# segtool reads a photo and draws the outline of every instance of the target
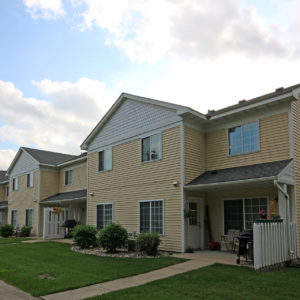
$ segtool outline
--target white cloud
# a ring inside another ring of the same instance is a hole
[[[8,149],[0,149],[0,170],[7,170],[7,169],[14,157],[16,153],[14,150]]]
[[[115,101],[117,94],[113,91],[108,90],[103,83],[86,78],[82,78],[75,83],[67,82],[53,82],[47,79],[33,83],[46,95],[52,100],[49,101],[32,98],[25,98],[20,90],[17,89],[12,83],[8,82],[0,81],[0,101],[1,105],[0,118],[5,123],[0,128],[0,140],[14,142],[21,146],[31,146],[43,149],[78,154],[80,151],[80,144],[103,115],[106,110]]]
[[[291,55],[295,47],[291,43],[287,44],[289,37],[288,33],[283,31],[275,24],[267,24],[264,19],[253,6],[249,7],[242,7],[241,2],[236,0],[205,0],[201,1],[193,0],[155,0],[151,1],[141,0],[122,1],[114,0],[73,0],[73,5],[79,5],[83,6],[81,29],[98,26],[107,32],[107,41],[123,50],[130,59],[135,62],[148,62],[152,63],[162,58],[193,58],[202,59],[207,58],[211,59],[228,54],[241,54],[247,57],[257,58],[263,56],[274,56],[278,57]]]
[[[23,2],[26,7],[28,11],[34,19],[42,18],[47,19],[53,19],[64,16],[66,13],[63,7],[62,0],[23,0]]]

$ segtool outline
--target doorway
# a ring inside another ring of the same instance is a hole
[[[188,246],[193,248],[194,249],[204,249],[204,203],[203,199],[199,198],[189,198],[189,213],[190,213],[188,221]]]

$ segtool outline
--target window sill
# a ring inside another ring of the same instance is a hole
[[[98,169],[98,173],[103,173],[108,172],[113,170],[111,169],[107,169],[109,170],[101,170],[99,171]]]
[[[227,157],[234,157],[244,155],[258,153],[262,151],[258,150],[255,150],[257,151],[250,152],[246,152],[234,154],[227,154]]]
[[[153,162],[161,161],[163,159],[161,158],[158,159],[146,161],[141,161],[141,165],[146,164]]]

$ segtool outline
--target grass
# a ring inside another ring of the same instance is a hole
[[[21,243],[23,241],[27,240],[31,240],[31,238],[0,238],[0,245],[4,244],[8,244]]]
[[[271,299],[299,299],[300,291],[300,269],[290,268],[272,272],[258,273],[249,268],[216,264],[215,265],[156,281],[138,287],[117,291],[88,299],[113,300],[123,300],[128,299],[132,300],[139,299],[147,300],[153,299],[157,300],[168,299],[176,300],[209,299],[220,299],[224,300],[229,299],[256,299],[260,300]]]
[[[44,242],[46,243],[0,245],[0,279],[23,290],[28,292],[34,296],[39,296],[69,289],[76,288],[106,281],[138,274],[175,264],[184,261],[173,257],[149,258],[142,259],[124,258],[100,257],[72,252],[69,245],[52,242]],[[56,278],[53,279],[41,279],[37,275],[47,273]]]

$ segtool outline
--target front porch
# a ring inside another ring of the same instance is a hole
[[[81,190],[79,191],[75,191],[57,194],[46,199],[40,202],[40,215],[42,216],[41,221],[41,231],[43,239],[48,239],[65,238],[68,236],[69,230],[72,226],[80,224],[86,224],[87,197],[86,194],[87,194],[86,190]]]
[[[274,162],[261,164],[206,172],[185,186],[185,211],[187,212],[185,220],[185,248],[207,249],[209,242],[219,242],[224,251],[227,247],[222,240],[222,236],[227,235],[229,230],[233,230],[242,231],[246,229],[252,230],[254,222],[260,218],[259,212],[265,211],[266,218],[279,217],[287,224],[296,222],[296,213],[295,192],[292,160]],[[297,251],[297,249],[289,249],[289,251]]]
[[[9,223],[8,222],[8,201],[3,201],[1,202],[0,203],[0,225],[5,224]]]

